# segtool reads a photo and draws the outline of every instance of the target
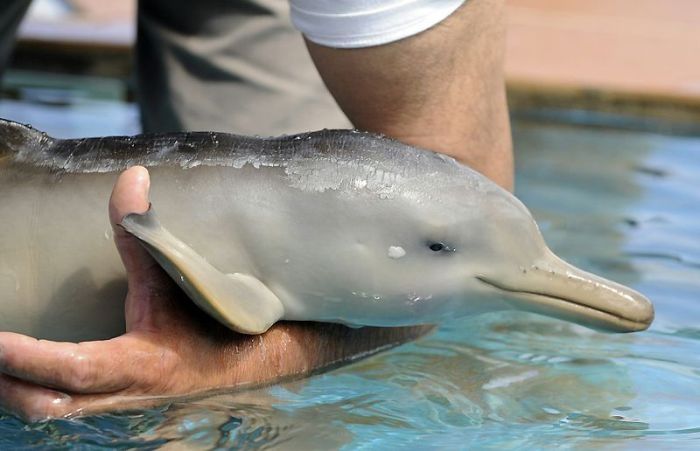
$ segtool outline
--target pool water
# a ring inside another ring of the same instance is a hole
[[[700,139],[516,121],[513,133],[517,150],[517,194],[531,209],[553,251],[576,265],[632,286],[654,300],[658,317],[649,332],[625,335],[599,333],[563,322],[525,313],[502,313],[449,321],[428,337],[343,368],[301,381],[147,410],[27,424],[9,415],[0,415],[0,449],[73,448],[77,445],[85,449],[182,447],[193,449],[274,447],[279,448],[411,449],[518,448],[700,449]],[[0,115],[29,122],[59,136],[94,135],[136,131],[134,108],[89,102],[72,108],[44,106],[39,109],[19,102],[1,102]],[[104,115],[114,118],[105,125]]]

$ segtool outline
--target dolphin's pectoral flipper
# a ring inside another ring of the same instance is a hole
[[[259,334],[264,332],[283,316],[283,305],[274,293],[263,283],[253,276],[239,273],[231,274],[224,274],[209,263],[204,258],[162,226],[152,208],[144,214],[129,214],[122,220],[121,225],[128,231],[139,238],[149,252],[175,281],[190,297],[197,305],[226,326],[238,332],[248,334]]]

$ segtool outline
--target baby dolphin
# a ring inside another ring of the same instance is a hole
[[[549,250],[528,210],[513,195],[454,159],[376,135],[354,131],[329,130],[271,139],[203,132],[60,140],[14,122],[0,120],[0,277],[0,329],[51,337],[90,338],[118,333],[119,318],[104,313],[122,300],[124,279],[115,250],[109,244],[104,206],[117,173],[137,164],[150,169],[152,207],[147,213],[126,215],[121,225],[138,237],[159,263],[201,308],[231,329],[248,334],[262,333],[278,320],[326,321],[353,325],[392,326],[434,323],[457,316],[514,308],[548,315],[603,330],[626,332],[646,329],[654,318],[652,305],[641,293],[568,265]],[[66,324],[79,324],[80,332],[65,332]]]

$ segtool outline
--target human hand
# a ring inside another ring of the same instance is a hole
[[[76,343],[63,343],[40,340],[14,333],[0,332],[0,405],[17,415],[32,420],[151,405],[173,398],[244,386],[268,384],[284,378],[298,377],[411,340],[428,332],[431,327],[352,329],[338,325],[314,323],[278,323],[262,336],[241,335],[229,330],[202,313],[164,272],[133,236],[117,225],[127,213],[144,213],[148,208],[149,175],[143,167],[133,167],[122,173],[114,187],[109,206],[109,215],[115,234],[115,242],[125,267],[128,281],[128,293],[125,301],[126,333],[110,340]]]

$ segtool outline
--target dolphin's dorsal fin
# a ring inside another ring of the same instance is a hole
[[[284,312],[283,305],[274,293],[258,279],[250,275],[241,273],[225,274],[213,266],[203,257],[168,231],[162,226],[151,207],[144,215],[134,214],[127,215],[120,224],[128,231],[139,238],[149,252],[173,279],[189,296],[197,305],[224,325],[238,332],[248,334],[259,334],[264,332],[272,325],[281,318]]]
[[[0,119],[0,160],[18,152],[30,152],[53,143],[54,139],[50,137],[46,134],[31,127],[15,122],[3,119]]]

